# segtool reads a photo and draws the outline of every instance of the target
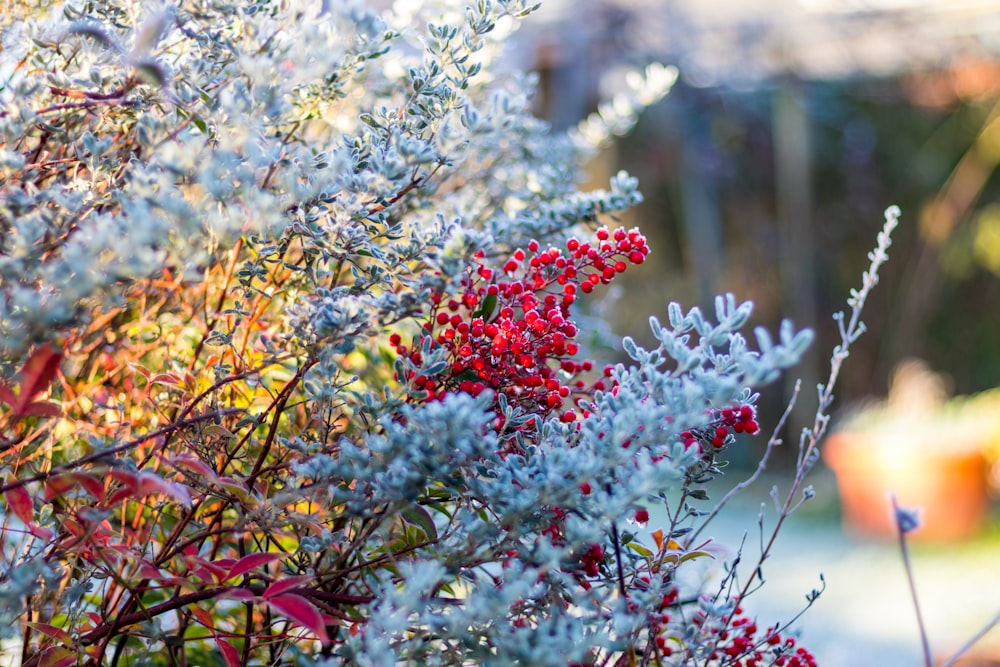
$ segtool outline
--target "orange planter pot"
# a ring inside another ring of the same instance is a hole
[[[889,537],[897,535],[889,497],[894,493],[901,507],[919,510],[922,526],[911,535],[914,539],[930,541],[951,541],[971,537],[982,527],[990,510],[989,464],[980,450],[970,447],[955,447],[953,443],[920,443],[920,434],[858,433],[840,432],[829,437],[824,447],[824,458],[836,475],[841,501],[845,528],[855,534],[871,537]]]

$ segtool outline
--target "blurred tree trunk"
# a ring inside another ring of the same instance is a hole
[[[816,272],[813,260],[816,254],[812,217],[813,202],[811,176],[812,161],[807,103],[801,86],[791,81],[777,88],[773,97],[772,112],[777,210],[779,235],[778,264],[784,313],[800,327],[818,327],[816,297]],[[813,345],[797,368],[787,376],[786,398],[790,398],[797,378],[801,378],[805,400],[791,417],[789,434],[797,434],[803,426],[811,425],[813,406],[808,402],[819,379],[819,357],[817,346]]]
[[[694,278],[697,302],[711,316],[714,312],[714,297],[717,293],[724,249],[722,239],[722,223],[715,175],[707,172],[710,168],[704,156],[711,153],[712,147],[704,119],[692,104],[684,104],[679,117],[682,128],[679,183],[681,206],[680,221],[683,227],[685,242],[685,263]]]

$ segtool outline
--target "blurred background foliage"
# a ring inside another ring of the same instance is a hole
[[[616,332],[653,345],[646,321],[650,313],[662,314],[668,300],[712,309],[712,295],[728,291],[756,303],[755,322],[773,331],[783,317],[818,331],[812,357],[798,370],[805,388],[796,420],[804,424],[815,408],[814,385],[828,373],[828,353],[840,339],[832,315],[859,281],[886,205],[897,203],[904,213],[891,255],[865,317],[870,333],[858,342],[841,378],[840,406],[885,393],[893,367],[915,356],[946,376],[951,393],[970,394],[1000,385],[1000,36],[1000,2],[912,0],[828,3],[822,0],[762,2],[614,2],[591,0],[571,8],[559,2],[545,4],[543,17],[584,25],[582,33],[538,29],[520,38],[540,74],[539,111],[559,127],[596,108],[600,93],[613,91],[621,78],[619,66],[646,57],[678,65],[681,80],[668,97],[642,117],[638,128],[592,165],[595,184],[620,167],[638,177],[646,200],[627,221],[644,229],[654,252],[644,268],[627,277],[608,315]],[[775,423],[790,392],[764,392],[764,422]]]

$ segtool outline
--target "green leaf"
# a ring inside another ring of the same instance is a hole
[[[487,295],[483,301],[481,307],[473,313],[473,317],[481,317],[484,321],[488,321],[496,308],[497,302],[497,295]]]
[[[714,556],[710,553],[706,551],[693,551],[687,553],[680,557],[678,562],[681,563],[691,560],[699,558],[706,557],[714,559]]]
[[[654,554],[650,550],[644,546],[636,542],[630,542],[626,544],[625,543],[625,547],[634,552],[644,557],[648,558],[652,558]]]
[[[166,72],[161,64],[154,60],[150,59],[145,59],[135,63],[134,67],[137,73],[143,80],[152,85],[159,87],[163,86],[167,78]]]
[[[423,507],[415,505],[407,508],[402,511],[400,515],[403,521],[422,530],[427,540],[436,540],[438,536],[437,528],[431,515]]]

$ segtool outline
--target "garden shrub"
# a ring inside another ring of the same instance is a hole
[[[755,390],[798,360],[811,336],[784,324],[777,341],[758,330],[754,347],[740,334],[752,306],[720,296],[714,318],[670,304],[665,325],[651,317],[656,350],[622,341],[631,362],[601,369],[582,357],[580,306],[624,270],[637,271],[650,250],[640,230],[621,228],[614,217],[640,200],[636,180],[619,173],[604,191],[580,192],[581,163],[669,89],[674,73],[657,65],[628,78],[621,94],[570,133],[556,134],[531,114],[532,78],[505,66],[504,39],[533,8],[522,0],[404,3],[382,16],[357,2],[187,0],[156,6],[134,0],[96,0],[22,9],[0,37],[0,369],[0,463],[5,506],[0,574],[0,634],[26,665],[489,664],[814,664],[783,626],[759,627],[740,607],[755,579],[728,574],[712,591],[686,586],[682,574],[710,558],[701,530],[721,506],[709,502],[703,486],[720,474],[725,450],[758,430]],[[824,422],[804,442],[808,466]]]

